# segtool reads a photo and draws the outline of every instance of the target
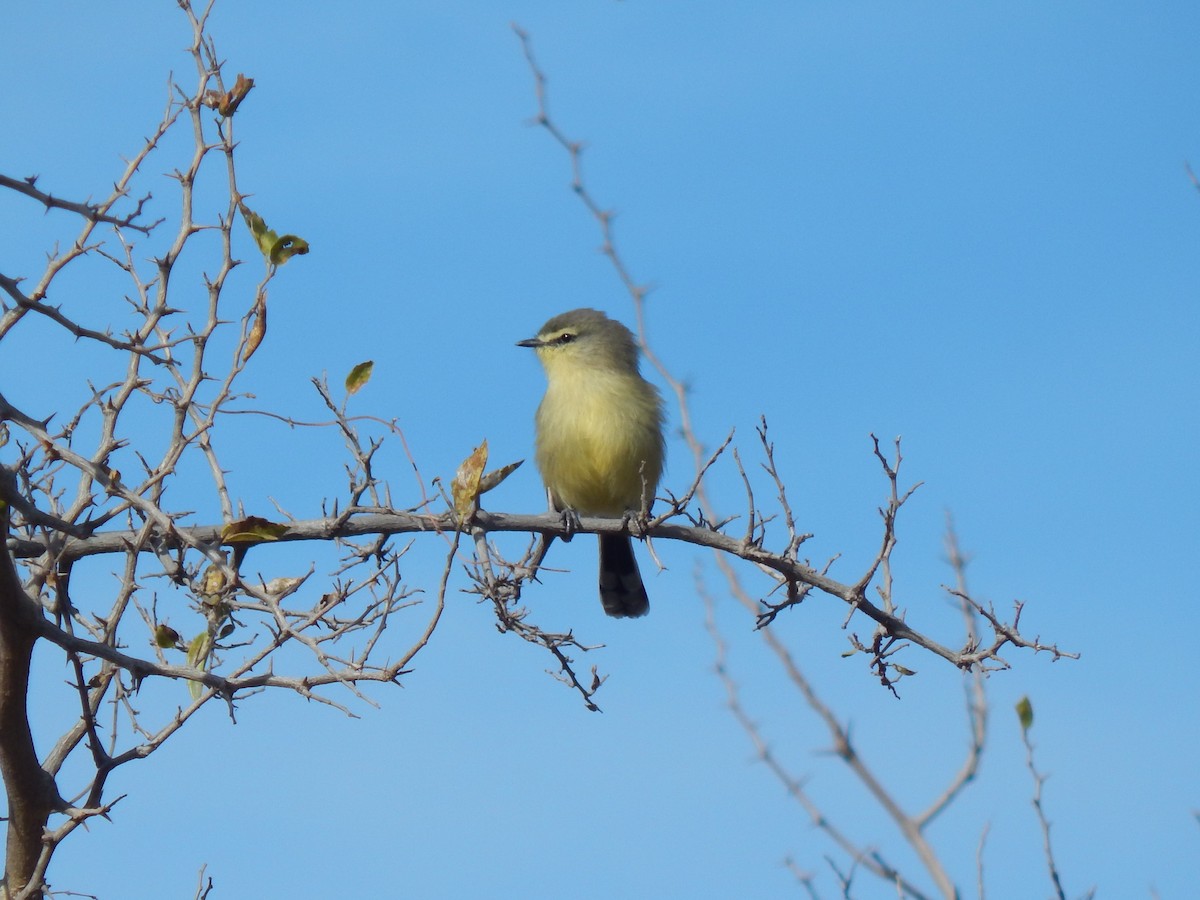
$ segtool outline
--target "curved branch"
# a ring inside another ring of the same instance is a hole
[[[641,531],[625,520],[613,518],[585,517],[572,529],[576,533],[619,534],[679,541],[714,550],[749,561],[782,582],[805,584],[837,599],[871,619],[893,640],[910,642],[966,670],[992,660],[1008,667],[996,654],[1007,643],[1064,658],[1075,656],[1052,645],[1022,638],[1014,624],[1006,624],[992,611],[984,611],[997,634],[991,646],[977,647],[970,643],[956,652],[868,600],[861,584],[847,584],[836,580],[781,552],[777,552],[707,527],[662,523]],[[356,512],[349,510],[339,516],[291,522],[278,542],[306,541],[421,532],[450,533],[460,529],[451,513],[436,515],[399,512]],[[479,511],[471,524],[483,532],[518,532],[564,537],[569,533],[559,514],[522,515]],[[70,537],[59,548],[60,560],[68,563],[91,555],[124,552],[137,542],[139,531],[102,532],[86,538]],[[217,546],[221,541],[221,525],[184,527],[171,524],[169,531],[158,529],[145,546],[145,552]],[[10,550],[18,557],[37,557],[48,550],[43,539],[10,540]],[[276,542],[262,539],[249,544]]]

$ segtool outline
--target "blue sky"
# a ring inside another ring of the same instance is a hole
[[[947,510],[956,518],[974,592],[1004,608],[1024,600],[1024,629],[1082,655],[1072,663],[1009,652],[1013,669],[989,678],[993,739],[978,780],[929,835],[967,895],[973,894],[978,837],[990,825],[984,860],[990,896],[1048,895],[1013,703],[1029,694],[1055,847],[1069,895],[1184,897],[1198,879],[1200,785],[1193,760],[1200,710],[1186,634],[1195,602],[1200,206],[1184,162],[1200,167],[1198,8],[1192,3],[413,3],[299,3],[218,5],[210,29],[229,68],[257,81],[238,118],[239,184],[272,226],[302,234],[313,248],[273,282],[270,333],[246,377],[258,405],[303,419],[321,416],[309,378],[374,358],[376,375],[351,408],[400,421],[425,479],[446,475],[485,436],[495,461],[532,457],[532,416],[543,382],[534,358],[513,345],[562,309],[593,305],[629,322],[633,312],[575,195],[565,154],[535,126],[532,80],[509,22],[527,29],[549,81],[550,111],[569,136],[584,141],[587,183],[616,219],[617,242],[637,280],[651,285],[648,337],[674,374],[689,381],[698,432],[713,446],[732,428],[748,460],[758,417],[765,414],[813,559],[843,554],[832,574],[854,580],[875,551],[886,488],[867,435],[904,436],[904,478],[925,483],[901,515],[896,590],[913,623],[956,641],[940,539]],[[828,844],[761,765],[723,705],[694,571],[715,579],[711,559],[660,541],[661,574],[640,551],[654,610],[640,622],[606,621],[594,596],[593,542],[581,537],[553,559],[570,572],[525,595],[537,615],[606,647],[587,658],[609,674],[596,716],[543,672],[550,660],[496,633],[486,610],[461,593],[402,689],[376,692],[357,720],[283,696],[247,699],[235,727],[215,705],[151,760],[124,769],[112,787],[131,796],[59,853],[53,885],[111,898],[188,897],[205,862],[221,896],[420,896],[782,896],[795,889],[780,860],[791,855],[834,896]],[[186,21],[172,3],[8,3],[0,111],[8,125],[0,170],[66,196],[100,195],[162,113],[169,72],[192,85]],[[835,601],[815,597],[777,627],[883,779],[917,809],[955,769],[967,744],[958,675],[944,663],[909,650],[902,701],[887,696],[846,648]],[[825,752],[828,736],[787,685],[733,600],[718,597],[717,613],[746,705],[775,749],[858,841],[882,847],[926,883],[890,826]],[[240,421],[224,448],[235,490],[253,512],[274,498],[298,517],[315,516],[342,483],[337,436]],[[5,395],[46,415],[85,391],[86,347],[30,341],[0,360]],[[75,223],[0,194],[0,272],[29,275]],[[70,702],[60,661],[45,654],[38,670],[39,729],[48,736]],[[491,496],[490,509],[536,512],[543,501],[530,463]],[[158,216],[174,211],[166,169],[186,162],[183,142],[149,171]],[[122,287],[71,282],[73,308],[117,310]],[[399,445],[383,454],[399,504],[420,495]],[[713,496],[730,513],[743,509],[738,477],[728,462],[713,471]],[[690,476],[682,443],[671,440],[666,486],[680,491]],[[433,547],[404,573],[411,584],[431,583],[442,552]],[[182,703],[178,684],[144,687],[146,705]],[[860,875],[859,896],[893,896]],[[110,583],[95,574],[97,611]],[[28,374],[49,353],[56,371]]]

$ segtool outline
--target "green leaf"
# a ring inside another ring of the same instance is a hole
[[[288,532],[289,527],[281,523],[275,523],[257,516],[250,516],[241,520],[227,524],[222,528],[221,535],[222,543],[229,544],[275,541]]]
[[[209,633],[205,631],[198,634],[189,642],[187,652],[187,665],[196,668],[205,669],[207,664],[207,658],[211,643]]]
[[[272,264],[281,265],[293,256],[298,255],[306,255],[310,249],[307,241],[295,235],[288,234],[277,238],[272,245],[268,257]]]
[[[274,232],[270,231],[261,216],[251,210],[243,203],[239,203],[239,208],[251,234],[263,255],[269,257],[270,249],[277,237]]]
[[[239,209],[261,253],[273,265],[281,265],[295,255],[303,255],[309,253],[309,244],[303,239],[291,233],[281,237],[273,230],[269,229],[262,217],[250,209],[243,203],[239,203]]]
[[[187,653],[187,665],[202,671],[207,671],[211,646],[211,640],[208,630],[196,635],[189,643]],[[201,682],[188,680],[188,686],[189,692],[193,700],[198,699],[205,686]]]
[[[1032,725],[1034,716],[1033,709],[1031,702],[1027,696],[1023,696],[1017,703],[1015,708],[1023,731],[1028,732]]]
[[[373,371],[373,361],[369,360],[360,363],[354,366],[346,378],[345,385],[348,395],[352,395],[362,388],[369,380]]]

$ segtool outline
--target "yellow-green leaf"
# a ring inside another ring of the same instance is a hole
[[[247,207],[244,203],[239,203],[239,208],[260,251],[272,265],[281,265],[294,255],[301,255],[309,253],[309,245],[305,240],[291,233],[281,237],[273,230],[269,228],[261,216]]]
[[[487,462],[488,451],[486,438],[459,466],[451,485],[451,491],[455,515],[460,522],[466,522],[472,517],[477,507],[482,474]]]
[[[201,581],[201,591],[206,600],[211,597],[215,599],[226,586],[226,578],[222,568],[215,565],[210,565],[206,570]]]
[[[306,255],[310,250],[308,242],[296,235],[288,234],[277,238],[272,245],[268,257],[272,264],[281,265],[293,256],[298,255]]]
[[[277,540],[289,531],[289,527],[285,524],[271,522],[263,518],[255,516],[250,516],[241,520],[227,524],[222,528],[221,535],[222,543],[228,544],[265,542]]]
[[[189,642],[187,652],[187,664],[193,668],[206,669],[208,653],[211,645],[211,639],[207,630],[199,633]]]
[[[189,643],[187,653],[187,664],[191,667],[203,671],[207,671],[211,646],[211,641],[209,633],[205,631],[196,635]],[[189,692],[193,700],[198,698],[203,689],[203,683],[189,680],[188,685]]]
[[[373,371],[373,361],[369,360],[355,365],[345,379],[345,387],[348,395],[352,395],[362,388],[369,380]]]
[[[487,473],[481,479],[479,489],[480,496],[481,495],[495,488],[523,463],[523,459],[509,464]]]
[[[1032,727],[1034,715],[1032,704],[1028,697],[1024,696],[1016,703],[1016,711],[1023,731],[1027,732]]]
[[[269,258],[270,250],[278,236],[268,228],[262,217],[250,209],[243,203],[239,203],[239,208],[252,236],[263,255]]]

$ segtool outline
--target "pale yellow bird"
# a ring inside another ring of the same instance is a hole
[[[520,346],[534,348],[547,375],[547,388],[536,415],[536,461],[555,509],[585,515],[620,517],[649,509],[662,472],[664,458],[663,407],[660,392],[640,375],[637,343],[628,328],[599,311],[585,308],[567,312],[550,319],[534,338],[518,342]],[[649,602],[636,562],[630,535],[603,535],[599,535],[599,593],[605,612],[612,617],[637,617],[648,613]]]

